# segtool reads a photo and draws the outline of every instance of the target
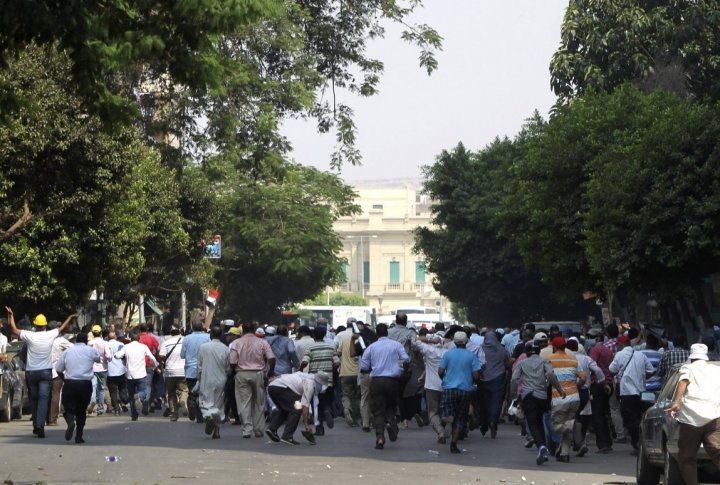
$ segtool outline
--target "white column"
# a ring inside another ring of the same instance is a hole
[[[144,295],[139,295],[139,323],[145,323],[144,306]]]
[[[187,330],[186,311],[186,294],[184,290],[182,290],[181,293],[181,327],[183,330]]]

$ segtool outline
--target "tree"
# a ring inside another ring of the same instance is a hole
[[[562,306],[547,286],[542,283],[536,273],[526,268],[513,242],[497,233],[495,214],[500,210],[499,203],[507,187],[508,170],[523,154],[523,140],[497,139],[478,153],[469,152],[460,144],[451,152],[444,151],[438,156],[434,165],[425,168],[426,181],[423,188],[433,199],[433,228],[423,227],[417,229],[415,250],[425,255],[429,271],[436,275],[433,284],[437,290],[466,309],[468,318],[473,322],[496,326],[504,326],[542,317],[569,318],[577,314],[567,306]]]
[[[62,312],[84,302],[92,289],[105,285],[114,291],[136,284],[148,262],[156,262],[161,256],[146,253],[145,248],[186,256],[189,242],[182,226],[177,203],[179,193],[171,172],[161,164],[157,153],[145,147],[137,131],[131,127],[120,127],[112,133],[105,132],[100,117],[88,112],[66,81],[71,72],[68,57],[50,48],[27,47],[0,75],[0,81],[28,100],[19,111],[0,127],[0,221],[5,230],[0,242],[0,272],[3,282],[0,286],[0,299]],[[158,180],[166,180],[163,194],[152,195]]]
[[[303,301],[317,294],[327,286],[338,282],[343,260],[337,256],[342,241],[333,229],[333,222],[340,216],[350,215],[359,209],[353,202],[355,195],[351,188],[343,184],[336,176],[307,167],[291,165],[279,181],[257,182],[251,179],[244,184],[228,187],[223,197],[224,219],[222,229],[224,248],[218,276],[220,282],[222,313],[228,315],[239,315],[245,318],[268,319],[275,317],[280,307]]]
[[[588,92],[610,92],[629,80],[650,91],[660,88],[681,94],[688,93],[698,99],[720,99],[719,65],[720,47],[718,37],[720,30],[720,6],[714,1],[673,2],[665,0],[614,0],[599,2],[588,0],[571,0],[566,11],[561,30],[561,46],[553,56],[550,66],[553,90],[562,100],[580,96]]]

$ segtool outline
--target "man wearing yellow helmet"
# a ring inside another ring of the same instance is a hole
[[[44,426],[47,417],[52,383],[52,364],[51,355],[53,342],[65,329],[76,315],[75,314],[68,316],[61,326],[52,330],[47,331],[47,318],[42,314],[38,314],[33,321],[34,331],[19,330],[16,325],[12,309],[6,306],[10,330],[27,344],[26,379],[28,384],[33,423],[33,433],[40,438],[45,438]]]

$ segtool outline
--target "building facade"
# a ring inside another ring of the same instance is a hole
[[[370,306],[375,308],[378,315],[390,313],[398,308],[415,306],[433,308],[439,313],[448,314],[447,301],[432,288],[432,275],[426,272],[423,256],[413,253],[414,239],[413,230],[419,226],[429,226],[431,218],[429,197],[421,193],[421,184],[419,180],[404,180],[360,183],[354,186],[358,196],[356,202],[363,211],[353,216],[340,218],[333,227],[343,239],[343,248],[341,254],[347,261],[344,271],[344,283],[335,290],[358,293],[366,297]]]

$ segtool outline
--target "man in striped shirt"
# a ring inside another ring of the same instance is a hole
[[[576,413],[580,404],[580,397],[578,391],[578,383],[582,383],[585,378],[584,373],[579,368],[578,361],[573,355],[569,355],[565,352],[566,342],[563,337],[559,336],[552,339],[551,344],[553,348],[553,353],[548,359],[559,382],[563,393],[553,388],[551,403],[551,418],[554,431],[561,436],[561,447],[559,452],[556,456],[558,461],[569,462],[569,456],[572,445],[574,421]]]

